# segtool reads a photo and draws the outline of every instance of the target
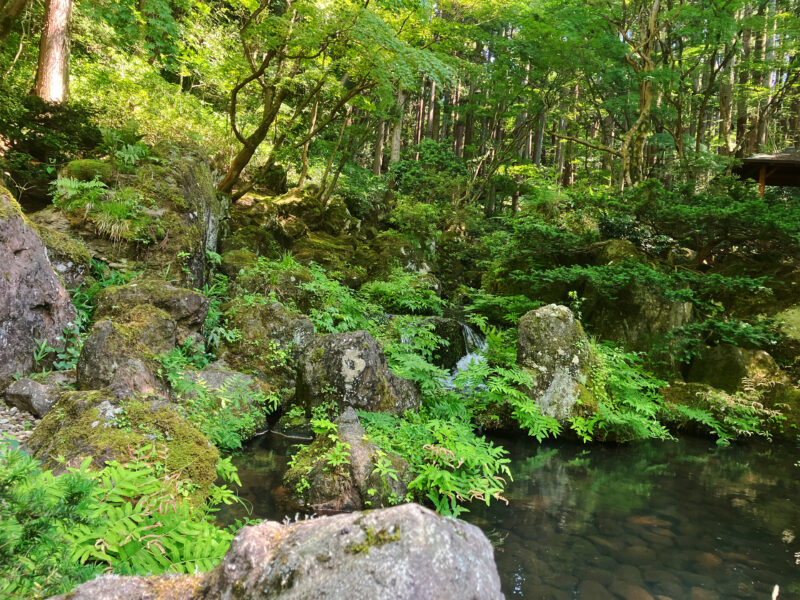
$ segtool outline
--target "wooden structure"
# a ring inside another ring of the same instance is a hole
[[[766,185],[794,187],[800,187],[800,152],[796,149],[788,149],[776,154],[758,154],[742,160],[742,165],[734,169],[734,173],[744,180],[751,179],[758,181],[760,194],[764,195]]]

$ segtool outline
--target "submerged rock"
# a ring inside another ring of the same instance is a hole
[[[580,411],[591,410],[595,403],[593,396],[586,386],[594,358],[591,352],[588,339],[580,323],[568,307],[551,304],[525,314],[519,321],[518,332],[517,363],[535,378],[535,383],[528,392],[531,398],[537,402],[543,414],[563,422]]]
[[[327,459],[327,454],[335,442],[325,436],[320,436],[309,446],[303,448],[285,477],[287,487],[297,490],[304,505],[317,511],[352,511],[369,507],[374,508],[395,504],[405,499],[409,477],[408,464],[396,454],[386,454],[366,439],[366,433],[353,409],[349,406],[336,421],[338,442],[345,445],[348,455],[346,464],[332,466]],[[381,475],[377,468],[380,462],[387,471],[387,475]]]
[[[29,225],[20,208],[9,191],[0,186],[0,389],[6,388],[15,373],[26,375],[36,367],[41,368],[51,364],[52,356],[44,358],[35,366],[33,353],[41,341],[52,347],[63,348],[62,331],[76,319],[76,311],[62,282],[57,275],[48,259],[46,249],[33,227]]]
[[[46,469],[64,469],[59,457],[66,459],[66,466],[77,466],[85,457],[91,457],[96,468],[100,468],[112,460],[122,461],[129,460],[135,450],[152,444],[165,449],[164,462],[169,473],[180,473],[198,487],[194,498],[203,499],[216,479],[216,467],[219,456],[217,449],[189,422],[167,403],[136,400],[124,401],[106,391],[65,392],[52,409],[35,429],[28,441],[28,446],[35,457],[44,463]]]
[[[407,410],[418,410],[420,403],[419,393],[414,383],[392,373],[382,351],[373,337],[363,330],[350,333],[329,334],[317,338],[306,347],[299,361],[297,389],[297,402],[306,408],[307,415],[315,407],[331,402],[337,404],[339,414],[348,406],[368,411],[401,414]]]
[[[206,575],[139,577],[106,576],[84,584],[68,595],[56,597],[62,600],[130,600],[148,598],[155,600],[297,600],[315,598],[350,600],[499,600],[503,598],[492,546],[478,527],[457,520],[445,518],[415,503],[387,509],[326,517],[285,525],[270,521],[243,528],[236,536],[222,563]]]

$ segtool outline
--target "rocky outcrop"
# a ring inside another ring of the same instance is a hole
[[[721,344],[706,349],[701,356],[692,361],[687,379],[690,382],[703,383],[730,393],[740,390],[747,381],[757,385],[761,383],[768,383],[772,388],[776,385],[786,385],[790,383],[786,374],[782,372],[772,357],[762,350],[747,349],[727,344]]]
[[[203,295],[194,291],[172,285],[162,279],[153,278],[136,279],[122,286],[115,286],[104,289],[96,297],[95,320],[107,318],[125,321],[133,309],[143,305],[150,305],[165,312],[175,324],[176,343],[182,343],[187,339],[200,333],[209,309],[209,300]]]
[[[217,449],[189,422],[167,403],[135,400],[125,401],[106,391],[79,391],[64,393],[53,408],[44,418],[28,440],[28,445],[34,456],[43,462],[46,468],[63,470],[64,466],[58,457],[64,457],[67,466],[76,466],[86,457],[92,457],[94,467],[100,468],[112,460],[128,460],[134,450],[154,443],[160,448],[166,448],[164,462],[169,473],[180,473],[198,486],[196,494],[197,499],[204,499],[217,476],[216,467],[219,456]]]
[[[77,385],[80,390],[95,390],[108,387],[118,398],[126,398],[138,395],[167,397],[167,388],[158,375],[157,355],[171,350],[176,345],[176,326],[167,313],[151,305],[138,306],[127,314],[122,322],[103,319],[95,323],[83,345],[77,364]]]
[[[302,350],[310,343],[314,336],[314,326],[307,317],[289,310],[278,302],[250,305],[238,298],[230,304],[226,313],[229,327],[237,330],[240,334],[235,341],[225,342],[220,351],[220,357],[234,369],[251,372],[275,390],[283,390],[283,396],[291,396],[294,390],[297,363]]]
[[[48,258],[55,271],[61,278],[66,287],[71,290],[77,288],[84,280],[91,270],[91,255],[83,242],[59,231],[42,225],[37,225],[36,229],[47,250]]]
[[[306,347],[299,360],[297,390],[297,402],[303,406],[309,415],[312,408],[332,401],[338,406],[340,414],[347,406],[368,411],[401,414],[407,410],[418,410],[420,403],[419,392],[413,383],[392,373],[388,366],[385,356],[374,338],[364,330],[350,333],[329,334],[317,338]]]
[[[155,600],[294,600],[313,598],[357,600],[501,600],[503,596],[490,542],[477,527],[452,519],[447,519],[414,503],[387,509],[325,517],[286,525],[268,521],[241,530],[235,538],[223,562],[209,574],[192,576],[126,577],[103,577],[83,585],[59,600],[102,600],[106,598],[129,600],[148,598]]]
[[[460,322],[455,319],[439,317],[429,317],[426,321],[433,324],[433,333],[447,342],[447,343],[436,350],[435,355],[434,364],[444,369],[450,370],[454,368],[460,359],[466,355],[468,350],[464,332],[464,327]]]
[[[48,260],[46,249],[33,227],[29,225],[11,194],[4,188],[0,186],[0,390],[7,386],[16,372],[23,375],[30,373],[35,366],[33,354],[39,340],[53,347],[63,348],[62,331],[76,319],[76,312],[70,301],[67,291]],[[41,368],[49,363],[45,361],[37,366]]]
[[[537,402],[543,414],[563,422],[580,410],[589,410],[594,404],[593,396],[586,386],[594,359],[590,350],[589,341],[580,323],[568,307],[552,304],[527,313],[519,320],[518,331],[517,363],[535,378],[534,385],[528,391],[531,398]]]
[[[285,478],[287,487],[298,491],[302,505],[319,512],[341,512],[388,506],[402,501],[406,496],[409,477],[408,464],[396,454],[386,454],[366,439],[366,433],[353,409],[349,406],[337,420],[337,441],[344,446],[349,457],[345,465],[331,466],[327,459],[327,453],[335,443],[327,436],[321,435],[310,445],[301,450]],[[379,462],[386,473],[382,475],[377,469]]]
[[[5,395],[6,403],[19,409],[25,411],[38,418],[45,416],[55,404],[62,393],[75,384],[75,371],[56,371],[36,380],[25,378],[16,381],[7,388]]]
[[[586,300],[583,307],[584,322],[591,327],[592,334],[600,339],[620,342],[628,349],[639,351],[650,351],[654,341],[673,329],[688,324],[693,319],[693,307],[691,303],[666,300],[658,291],[642,283],[633,283],[620,291],[615,298],[608,298],[589,286],[585,291]]]

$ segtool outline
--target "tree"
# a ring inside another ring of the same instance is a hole
[[[23,13],[28,3],[28,0],[0,0],[0,43],[5,42],[12,30],[14,23]]]
[[[44,101],[59,104],[67,100],[69,88],[69,27],[73,4],[73,0],[48,0],[46,6],[43,27],[41,35],[39,55],[34,93]]]

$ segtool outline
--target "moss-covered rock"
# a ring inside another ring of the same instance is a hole
[[[77,385],[80,390],[95,390],[107,387],[121,399],[141,395],[167,397],[167,387],[158,375],[159,366],[155,358],[157,354],[168,351],[176,345],[175,324],[168,314],[151,305],[140,305],[130,311],[124,323],[103,319],[94,324],[82,348],[77,365]]]
[[[301,504],[318,512],[360,510],[364,508],[377,508],[402,502],[406,495],[410,473],[408,464],[395,453],[384,454],[367,439],[366,433],[353,409],[348,407],[337,420],[336,441],[328,436],[320,436],[311,444],[303,448],[296,457],[284,480],[289,489],[295,491]],[[339,442],[348,454],[347,463],[340,465],[331,465],[328,460],[328,453]],[[376,468],[381,457],[390,462],[395,477],[377,472]]]
[[[587,385],[592,367],[596,360],[591,351],[589,341],[582,327],[569,308],[557,305],[548,305],[524,315],[519,321],[518,330],[517,364],[533,376],[535,381],[528,393],[539,406],[543,414],[556,419],[560,422],[566,422],[570,417],[590,411],[595,402]]]
[[[622,239],[612,239],[598,244],[592,249],[596,252],[595,265],[606,265],[620,263],[628,261],[633,261],[643,263],[647,262],[646,255],[639,251],[633,243],[628,240]]]
[[[300,263],[307,264],[313,262],[333,271],[341,271],[346,270],[348,265],[353,262],[355,251],[355,240],[348,235],[334,235],[322,232],[314,232],[295,242],[292,248],[293,255]]]
[[[294,392],[297,361],[301,352],[314,337],[314,327],[310,320],[298,313],[290,311],[278,302],[250,304],[242,299],[236,299],[227,307],[226,314],[229,327],[238,331],[239,335],[235,341],[225,342],[220,350],[220,357],[228,364],[236,370],[252,373],[265,382],[275,391],[280,391],[283,398],[290,398]]]
[[[337,406],[339,414],[348,406],[368,411],[401,414],[407,410],[418,410],[420,403],[420,395],[415,385],[410,381],[397,376],[389,368],[385,357],[375,339],[363,330],[350,333],[329,334],[317,338],[306,347],[300,358],[298,369],[297,400],[310,416],[312,408],[333,402]]]
[[[114,180],[114,174],[112,166],[110,163],[94,159],[80,159],[71,161],[65,165],[60,173],[62,177],[69,177],[83,181],[90,181],[97,179],[107,184],[112,184]]]
[[[689,382],[703,383],[730,393],[740,390],[749,381],[756,385],[767,382],[773,387],[778,384],[785,385],[790,383],[786,374],[780,370],[774,359],[767,353],[761,350],[748,349],[726,344],[721,344],[706,349],[701,356],[692,361],[687,378]]]
[[[216,467],[219,457],[218,451],[193,425],[184,419],[169,404],[136,400],[122,401],[109,391],[80,391],[65,393],[37,427],[27,442],[34,456],[42,461],[47,469],[64,469],[59,457],[66,459],[66,466],[79,464],[83,458],[91,457],[93,466],[99,469],[111,460],[123,461],[131,458],[135,451],[154,443],[159,448],[166,448],[165,464],[167,472],[189,479],[197,488],[193,495],[197,501],[204,500],[216,478]]]
[[[789,375],[793,381],[800,381],[800,306],[795,306],[777,314],[775,318],[780,328],[781,338],[772,353],[778,363]]]
[[[55,271],[61,277],[68,289],[74,289],[82,283],[91,268],[91,255],[88,249],[81,239],[61,232],[55,229],[43,225],[33,224],[38,234],[47,249],[48,258]]]
[[[230,250],[221,255],[220,266],[220,271],[230,278],[235,278],[243,271],[252,268],[256,261],[257,255],[246,247],[238,249]]]
[[[209,309],[209,301],[203,294],[184,288],[179,288],[159,278],[141,277],[120,286],[112,286],[101,291],[96,297],[95,319],[109,318],[121,322],[129,321],[129,312],[141,305],[151,305],[165,312],[176,325],[177,342],[182,343],[189,337],[198,335],[201,331]]]
[[[256,295],[268,297],[274,294],[277,299],[285,304],[292,305],[305,312],[309,310],[311,298],[309,293],[302,287],[312,281],[312,274],[309,268],[301,265],[289,266],[284,265],[277,268],[260,263],[245,268],[231,284],[231,292],[234,297],[243,297],[247,295]]]

